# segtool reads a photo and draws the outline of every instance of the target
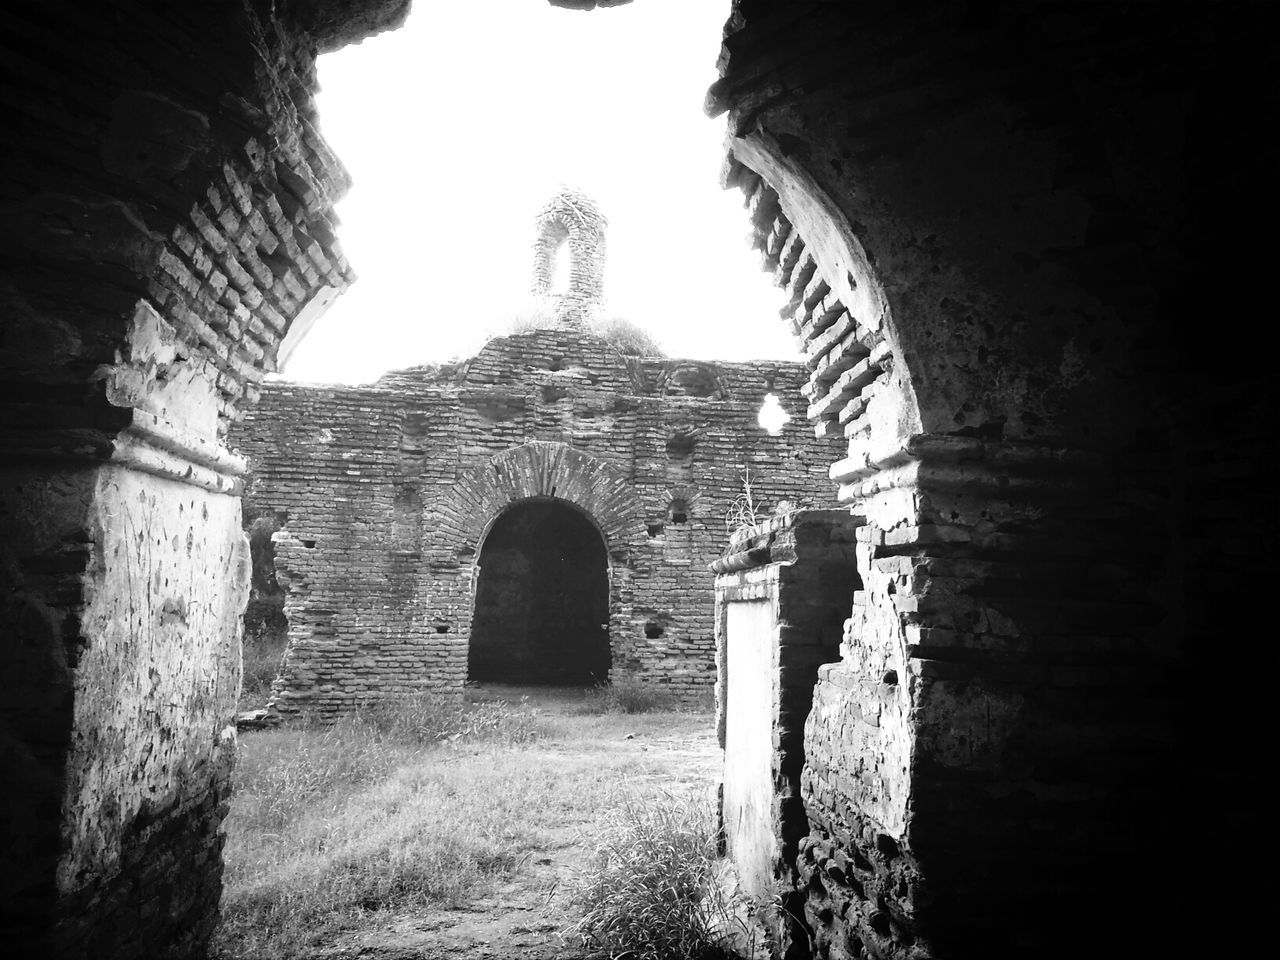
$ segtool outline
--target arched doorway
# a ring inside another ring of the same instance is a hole
[[[516,502],[499,516],[485,537],[480,552],[468,661],[468,677],[471,681],[536,684],[585,684],[607,680],[610,663],[608,624],[609,589],[607,553],[603,537],[591,520],[564,501],[548,498],[532,498]]]

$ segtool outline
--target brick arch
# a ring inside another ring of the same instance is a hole
[[[419,590],[426,631],[436,630],[440,644],[432,671],[432,680],[459,689],[467,674],[471,624],[475,604],[477,564],[481,543],[495,521],[513,505],[537,498],[563,502],[586,516],[602,534],[609,563],[609,607],[610,675],[634,655],[629,593],[631,557],[648,536],[629,481],[615,465],[561,442],[533,441],[509,449],[462,473],[454,486],[452,495],[429,513],[426,526],[435,531],[434,560],[428,562]]]
[[[644,537],[644,524],[628,481],[614,465],[561,442],[534,441],[512,448],[467,471],[458,480],[452,496],[437,509],[438,528],[445,544],[460,557],[477,551],[482,538],[497,517],[511,505],[532,498],[552,498],[564,501],[582,511],[597,525],[605,539],[611,561],[626,561],[631,543]]]

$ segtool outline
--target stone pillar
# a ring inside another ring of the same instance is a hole
[[[804,956],[803,894],[798,891],[795,866],[799,842],[810,831],[800,790],[804,757],[803,733],[820,667],[838,658],[841,627],[859,583],[853,554],[858,519],[841,510],[802,510],[780,516],[734,534],[726,554],[710,566],[716,575],[717,731],[725,757],[721,813],[728,851],[738,871],[743,890],[764,907],[764,914],[783,956]]]
[[[0,205],[0,381],[0,614],[4,627],[0,748],[6,759],[6,788],[0,798],[0,940],[12,955],[66,958],[196,957],[205,953],[218,916],[222,844],[234,743],[232,717],[240,680],[239,643],[250,566],[239,501],[244,463],[224,444],[227,425],[251,406],[294,318],[311,316],[354,278],[335,240],[331,203],[347,186],[344,172],[313,125],[314,55],[404,18],[401,4],[314,5],[282,12],[234,1],[177,8],[120,4],[100,11],[28,2],[8,11],[0,42],[6,61],[20,64],[0,133],[6,146],[5,187]]]

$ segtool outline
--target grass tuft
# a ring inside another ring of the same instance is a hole
[[[610,683],[597,685],[588,692],[579,711],[586,714],[621,713],[626,714],[637,714],[673,710],[679,707],[679,698],[670,691],[653,684],[647,684],[634,677],[619,677]]]
[[[359,709],[349,721],[375,740],[408,745],[427,745],[448,741],[500,741],[507,744],[527,744],[538,738],[542,731],[539,714],[524,697],[514,709],[504,701],[499,701],[469,705],[424,693]]]
[[[596,851],[594,867],[575,900],[584,913],[573,929],[585,947],[603,951],[611,958],[634,960],[725,960],[740,956],[736,949],[745,927],[738,918],[738,906],[717,883],[717,837],[709,807],[667,797],[643,802],[632,799],[610,815]]]
[[[666,355],[660,343],[647,331],[635,323],[622,317],[612,316],[597,321],[590,326],[591,332],[603,339],[622,355],[650,358],[666,357]]]

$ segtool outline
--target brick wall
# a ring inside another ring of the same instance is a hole
[[[748,474],[758,510],[767,514],[783,501],[810,504],[830,501],[826,444],[801,425],[798,391],[804,372],[797,363],[717,363],[624,357],[591,333],[540,330],[496,339],[463,365],[393,372],[369,388],[314,387],[278,382],[265,385],[261,406],[233,431],[233,442],[252,464],[246,510],[289,516],[275,540],[277,567],[288,591],[289,646],[275,704],[285,714],[304,707],[335,714],[359,702],[425,688],[458,692],[465,681],[477,551],[489,525],[507,505],[533,495],[558,498],[581,509],[606,537],[610,567],[609,628],[613,675],[630,674],[687,695],[710,689],[714,679],[712,583],[705,571],[730,528],[726,520]],[[766,392],[777,392],[795,420],[780,436],[769,436],[755,421]]]

